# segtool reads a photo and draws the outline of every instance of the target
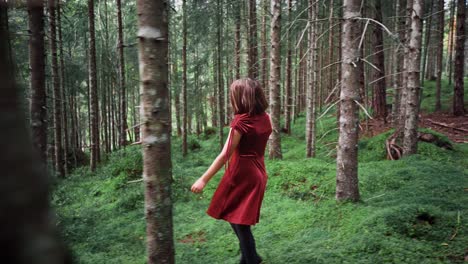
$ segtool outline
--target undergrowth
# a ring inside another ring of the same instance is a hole
[[[334,198],[335,186],[335,147],[338,135],[335,126],[336,118],[330,113],[319,119],[317,125],[318,133],[317,158],[305,159],[304,133],[305,117],[299,116],[294,122],[292,136],[282,136],[283,160],[265,160],[269,179],[259,224],[253,228],[258,250],[268,264],[289,263],[463,263],[468,247],[467,225],[468,149],[467,144],[454,144],[454,150],[442,149],[432,144],[422,142],[418,143],[418,154],[396,161],[385,161],[384,141],[392,131],[370,138],[362,138],[359,143],[359,185],[361,198],[359,203],[337,203]],[[145,227],[143,185],[140,181],[142,162],[140,146],[131,146],[111,154],[107,162],[92,173],[86,168],[78,168],[66,179],[56,183],[52,199],[63,234],[79,263],[145,263]],[[240,255],[237,239],[227,223],[210,218],[204,213],[223,172],[218,173],[202,194],[191,194],[189,187],[209,166],[219,150],[219,143],[215,132],[202,135],[190,137],[191,152],[184,159],[180,151],[181,142],[176,137],[172,139],[174,222],[174,235],[177,263],[238,263]]]

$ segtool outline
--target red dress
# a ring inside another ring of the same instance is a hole
[[[240,141],[236,149],[233,153],[218,187],[215,192],[207,212],[207,214],[217,219],[222,219],[235,224],[254,225],[259,222],[260,210],[267,182],[267,176],[264,161],[264,153],[267,142],[272,130],[269,115],[265,113],[250,116],[246,114],[235,115],[230,127],[242,134]],[[228,150],[230,147],[232,134],[231,132],[228,142]]]

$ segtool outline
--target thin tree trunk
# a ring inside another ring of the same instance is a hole
[[[407,71],[408,71],[406,107],[406,116],[403,143],[403,155],[409,155],[417,153],[417,130],[418,126],[419,104],[420,74],[421,47],[422,33],[422,0],[413,0],[413,7],[411,11],[411,31],[409,37],[409,51],[408,58]]]
[[[249,0],[249,38],[248,45],[249,43],[248,56],[248,77],[256,79],[258,76],[258,62],[257,39],[257,32],[256,9],[256,0]]]
[[[182,152],[183,156],[187,156],[187,135],[188,131],[187,122],[188,122],[187,117],[187,23],[186,19],[187,13],[186,0],[183,0],[183,46],[182,50],[183,68],[183,76],[182,99],[182,110],[183,108],[182,117]]]
[[[447,46],[448,52],[448,58],[447,62],[448,68],[447,73],[448,71],[448,84],[451,85],[452,83],[452,78],[453,66],[452,68],[453,62],[454,41],[454,35],[455,29],[454,31],[455,23],[455,12],[456,0],[452,0],[450,3],[450,16],[449,29],[448,48]]]
[[[425,45],[424,53],[422,57],[423,61],[422,65],[421,80],[421,85],[424,85],[424,79],[430,79],[430,70],[433,59],[432,58],[434,57],[432,53],[428,53],[431,48],[431,44],[432,24],[432,17],[434,2],[434,0],[430,0],[429,4],[429,11],[425,13],[428,18],[426,21],[425,34]],[[430,55],[428,59],[428,54],[430,54]]]
[[[403,88],[403,63],[404,59],[403,46],[405,38],[405,21],[404,17],[405,11],[405,0],[397,0],[396,2],[395,11],[396,9],[395,16],[396,21],[395,26],[395,32],[397,32],[399,41],[394,52],[395,60],[395,64],[396,71],[394,77],[394,94],[392,112],[392,118],[393,126],[395,127],[398,125],[400,117],[399,115],[400,111],[401,96]]]
[[[62,130],[61,97],[59,73],[58,64],[57,45],[57,41],[56,12],[56,7],[57,3],[53,0],[49,0],[48,4],[49,16],[50,40],[51,57],[52,61],[51,65],[52,69],[53,96],[54,100],[54,133],[55,155],[55,167],[57,172],[60,177],[64,177],[65,175],[63,157],[62,134]]]
[[[222,13],[223,8],[220,0],[217,0],[217,55],[216,53],[217,59],[217,75],[218,103],[218,128],[220,149],[222,149],[224,144],[223,129],[225,123],[224,102],[224,90],[221,59],[222,49],[221,35],[222,23]]]
[[[292,33],[291,32],[291,26],[292,18],[291,20],[292,12],[292,0],[288,0],[288,6],[287,4],[288,12],[288,19],[287,36],[286,34],[287,40],[286,75],[286,83],[284,91],[285,100],[284,109],[284,130],[287,134],[291,134],[291,108],[292,102],[291,98],[292,82],[292,73],[291,69],[292,65],[292,56],[291,37]]]
[[[316,109],[317,87],[318,84],[317,79],[317,23],[317,14],[318,9],[317,5],[314,0],[309,0],[309,7],[308,11],[309,21],[309,40],[308,38],[309,45],[308,62],[309,84],[306,91],[306,132],[306,157],[315,157],[316,153],[315,145],[316,137],[316,125],[315,121],[316,115]]]
[[[236,79],[240,79],[240,73],[241,47],[241,6],[238,1],[236,1],[235,10],[235,15],[236,13],[235,20],[235,44],[234,48],[235,52],[235,77]]]
[[[373,69],[373,80],[376,81],[373,85],[374,97],[373,103],[374,117],[378,117],[383,118],[385,122],[387,114],[386,99],[385,60],[384,51],[384,47],[382,27],[379,25],[374,25],[373,29],[372,42],[372,51],[374,55],[374,64],[378,70]],[[375,15],[374,19],[382,24],[382,5],[381,0],[375,0]]]
[[[170,128],[171,124],[168,81],[168,5],[164,0],[137,0],[139,52],[141,103],[141,107],[143,154],[143,177],[145,184],[145,206],[147,241],[148,263],[153,264],[157,263],[168,264],[175,264],[173,233],[171,189],[172,182],[171,143]]]
[[[356,102],[359,97],[360,70],[363,66],[360,59],[359,42],[355,40],[359,38],[362,32],[359,20],[354,18],[361,16],[360,8],[361,4],[361,0],[344,0],[342,43],[342,64],[341,87],[340,100],[339,137],[337,155],[336,199],[340,201],[347,200],[358,201],[360,198],[358,184],[358,147],[359,108]]]
[[[99,136],[99,118],[98,95],[96,67],[96,46],[95,41],[94,4],[94,0],[88,0],[88,10],[89,38],[89,73],[90,101],[90,107],[91,129],[90,137],[91,141],[91,148],[90,165],[91,171],[95,171],[99,158],[100,147]]]
[[[270,61],[270,80],[269,84],[270,88],[270,114],[272,126],[272,133],[270,137],[269,152],[269,159],[282,159],[280,125],[280,83],[281,61],[280,52],[281,48],[280,44],[281,24],[281,0],[271,0],[271,7],[272,12],[271,23],[271,32],[270,34],[271,38]]]
[[[453,106],[452,111],[455,116],[461,116],[465,114],[464,103],[464,66],[464,58],[465,32],[465,27],[466,5],[465,0],[457,0],[457,17],[456,30],[455,53],[454,87],[453,100]]]
[[[127,100],[126,91],[125,70],[124,49],[123,34],[122,15],[121,4],[121,0],[116,0],[117,4],[117,10],[118,32],[118,42],[119,64],[119,68],[120,90],[120,97],[121,95],[120,102],[121,103],[120,110],[121,117],[120,130],[120,138],[119,142],[122,147],[128,144],[126,135],[126,131],[128,127],[127,122]]]
[[[437,40],[437,68],[436,66],[437,71],[436,78],[437,76],[436,85],[436,96],[435,111],[441,111],[441,84],[442,76],[443,58],[444,26],[445,17],[444,8],[444,0],[438,0],[438,31],[436,32]]]
[[[28,12],[30,36],[29,45],[29,52],[31,79],[30,77],[31,93],[31,104],[30,108],[31,118],[31,130],[33,145],[40,155],[40,159],[43,164],[47,164],[47,113],[46,98],[45,75],[45,56],[44,33],[44,4],[42,1],[28,0]]]
[[[268,67],[268,62],[267,35],[267,17],[269,13],[269,1],[265,0],[262,0],[263,11],[262,18],[262,29],[261,33],[262,39],[261,50],[262,48],[261,75],[262,86],[265,92],[265,95],[267,99],[268,97],[268,72],[267,65]]]

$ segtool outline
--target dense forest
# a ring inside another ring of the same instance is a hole
[[[468,261],[467,197],[468,179],[468,71],[467,2],[463,0],[235,0],[135,0],[0,0],[0,113],[2,125],[2,167],[7,171],[0,181],[0,247],[6,263],[239,263],[237,245],[227,227],[203,214],[222,174],[200,194],[190,194],[190,185],[209,165],[226,141],[233,116],[229,88],[234,80],[248,77],[259,81],[268,100],[272,127],[265,158],[269,180],[260,224],[253,229],[265,263],[461,263]]]

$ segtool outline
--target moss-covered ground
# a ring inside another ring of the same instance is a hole
[[[357,203],[337,203],[334,198],[335,182],[335,147],[337,139],[336,118],[329,113],[318,121],[318,145],[317,158],[305,159],[304,133],[305,119],[302,115],[294,122],[292,136],[283,135],[282,144],[284,159],[275,161],[266,160],[269,179],[259,224],[253,227],[259,253],[268,264],[301,263],[463,263],[468,250],[468,144],[454,144],[454,151],[442,149],[429,143],[419,142],[419,154],[396,161],[385,160],[384,142],[389,132],[370,138],[361,138],[359,145],[359,186],[362,200]],[[143,183],[131,181],[141,178],[142,160],[140,146],[132,146],[110,154],[94,174],[86,168],[76,169],[70,176],[54,185],[52,200],[62,232],[78,263],[145,263],[145,229]],[[240,254],[235,236],[226,222],[212,219],[204,213],[223,172],[218,173],[202,194],[196,195],[190,192],[189,187],[206,169],[217,154],[218,142],[214,134],[190,137],[191,150],[187,158],[182,158],[179,139],[173,138],[173,164],[174,236],[177,263],[238,263]]]

